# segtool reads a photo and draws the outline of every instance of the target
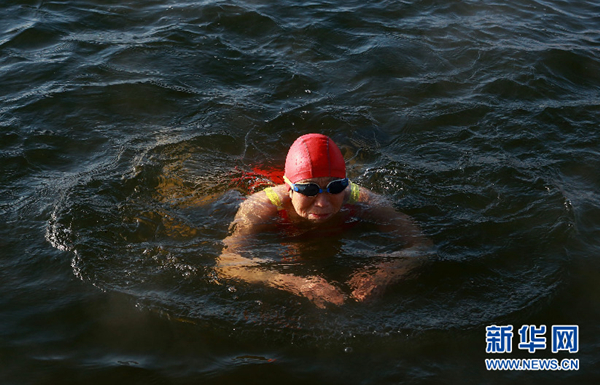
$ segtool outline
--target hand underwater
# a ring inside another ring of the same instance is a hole
[[[320,308],[325,308],[328,303],[336,305],[343,305],[346,297],[340,290],[328,282],[324,278],[316,276],[306,277],[302,277],[291,275],[280,275],[273,281],[271,286],[302,296],[308,299]]]
[[[406,258],[399,258],[399,256],[407,255],[406,251],[396,252],[396,260],[381,263],[368,267],[362,269],[354,273],[347,283],[352,290],[351,298],[361,302],[369,301],[377,298],[383,295],[387,287],[403,279],[416,267],[422,262],[421,258],[412,257]]]
[[[346,297],[340,290],[321,277],[311,277],[307,279],[306,278],[304,283],[300,288],[300,293],[314,303],[318,308],[325,308],[328,302],[329,303],[340,306],[343,305]]]
[[[366,302],[381,296],[383,294],[385,287],[379,284],[374,274],[365,272],[361,272],[354,275],[348,282],[348,284],[352,290],[350,297],[360,302]]]

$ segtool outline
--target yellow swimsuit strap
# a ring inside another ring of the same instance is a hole
[[[354,204],[358,202],[360,197],[360,190],[359,186],[351,182],[350,183],[350,188],[351,188],[350,192],[350,196],[348,201],[347,204]]]
[[[278,195],[274,190],[272,187],[269,187],[264,190],[271,203],[277,207],[277,210],[283,210],[283,205],[281,200]]]

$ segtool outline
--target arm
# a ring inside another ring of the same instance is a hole
[[[432,241],[424,235],[420,227],[407,215],[397,211],[393,206],[386,198],[361,187],[360,196],[360,201],[363,205],[361,212],[361,218],[366,221],[378,225],[380,231],[395,234],[404,244],[405,249],[413,249],[413,255],[417,249],[428,250],[433,246]]]
[[[308,298],[319,307],[324,308],[328,302],[338,305],[343,304],[345,298],[342,292],[323,278],[318,276],[301,277],[291,274],[285,274],[266,268],[257,260],[246,258],[241,255],[242,250],[256,234],[273,229],[273,219],[277,217],[277,209],[269,203],[264,193],[256,193],[241,205],[232,224],[232,234],[223,240],[225,247],[217,262],[216,271],[219,276],[228,279],[233,279],[255,284],[262,284]]]
[[[414,256],[406,257],[400,252],[388,257],[394,259],[367,266],[359,269],[352,274],[348,284],[352,291],[351,298],[361,302],[371,300],[381,296],[388,287],[404,279],[411,271],[422,263],[422,257],[416,257]]]
[[[377,224],[381,231],[395,234],[405,245],[403,249],[384,256],[386,261],[377,263],[358,269],[352,274],[348,284],[352,291],[351,297],[358,301],[367,301],[382,295],[386,288],[400,281],[409,273],[423,262],[425,256],[433,245],[430,239],[425,237],[418,225],[407,215],[396,211],[385,199],[367,190],[361,191],[361,201],[368,203],[362,213],[363,219]]]

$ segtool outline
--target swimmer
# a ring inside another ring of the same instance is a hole
[[[402,279],[431,245],[430,240],[423,235],[419,227],[406,215],[396,211],[383,197],[353,183],[347,179],[345,161],[341,152],[331,138],[320,134],[307,134],[298,138],[290,148],[286,158],[284,177],[284,183],[251,195],[241,205],[230,228],[230,234],[223,242],[225,247],[217,262],[216,271],[220,278],[243,281],[254,284],[262,284],[308,298],[318,307],[323,308],[328,304],[341,305],[350,300],[364,302],[380,296],[386,288]],[[290,236],[326,236],[340,232],[357,221],[364,221],[378,224],[379,230],[393,234],[403,241],[405,247],[401,250],[384,256],[385,260],[358,269],[349,276],[345,285],[349,292],[345,293],[340,284],[329,281],[318,275],[300,276],[265,268],[260,260],[243,257],[243,249],[255,235],[283,227],[287,229]]]

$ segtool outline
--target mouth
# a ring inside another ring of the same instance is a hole
[[[310,215],[309,213],[309,218],[318,221],[322,221],[327,219],[332,215],[329,213],[323,213],[325,214],[317,213],[311,213]]]

